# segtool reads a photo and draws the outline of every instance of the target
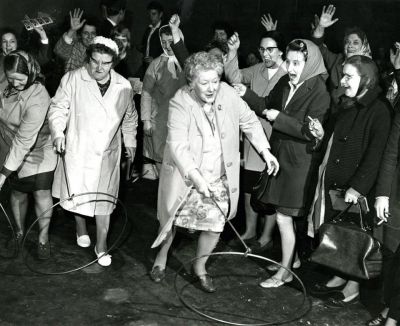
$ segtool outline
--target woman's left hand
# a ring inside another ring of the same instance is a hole
[[[263,111],[263,113],[269,121],[275,121],[280,112],[281,111],[279,111],[275,109],[267,109]]]
[[[358,203],[358,199],[361,195],[359,192],[354,189],[350,187],[346,192],[345,194],[344,201],[347,203],[351,203],[356,204]]]
[[[0,190],[1,190],[5,182],[6,178],[6,176],[2,174],[0,174]]]
[[[134,160],[136,148],[134,147],[126,147],[126,157],[131,161],[129,162],[133,162]]]
[[[270,153],[269,149],[266,149],[262,151],[261,154],[267,165],[267,171],[268,175],[274,174],[273,175],[275,177],[279,170],[279,163],[275,156]]]

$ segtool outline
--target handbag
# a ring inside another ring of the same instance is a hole
[[[257,182],[253,187],[253,189],[250,200],[250,204],[255,212],[270,215],[274,214],[276,212],[274,207],[265,200],[266,191],[268,186],[269,180],[269,176],[265,169],[261,174]]]
[[[330,222],[324,223],[320,228],[320,244],[310,257],[311,261],[330,268],[356,278],[365,279],[370,279],[380,275],[382,268],[382,253],[380,243],[369,234],[364,224],[362,209],[359,209],[359,223],[348,221],[352,218],[348,213],[352,205],[351,203],[348,207],[341,212]]]

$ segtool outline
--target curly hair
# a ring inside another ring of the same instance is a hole
[[[108,54],[112,56],[113,65],[114,63],[115,65],[118,61],[118,55],[111,49],[103,44],[95,43],[89,46],[86,51],[86,61],[89,62],[90,58],[91,58],[93,53],[95,52],[103,54]]]
[[[186,59],[185,64],[185,77],[190,84],[196,77],[199,72],[204,71],[215,70],[220,78],[223,72],[223,68],[224,68],[222,60],[217,56],[203,51],[199,52],[193,54]]]

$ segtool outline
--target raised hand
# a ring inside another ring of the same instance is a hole
[[[74,9],[72,13],[71,11],[69,12],[70,18],[70,26],[71,30],[75,32],[79,30],[83,26],[86,21],[85,19],[83,20],[82,21],[83,10],[82,10],[78,8],[76,9]]]
[[[399,42],[395,42],[395,46],[396,50],[390,49],[390,57],[391,65],[392,63],[394,69],[400,69],[400,44]]]
[[[332,19],[334,14],[336,10],[335,6],[331,5],[330,5],[326,8],[324,5],[323,7],[321,15],[319,19],[319,27],[325,28],[329,27],[338,21],[338,18],[334,19]]]
[[[169,21],[169,25],[171,29],[172,32],[177,31],[179,31],[178,30],[180,23],[180,19],[178,14],[173,14],[175,15],[172,15]]]
[[[314,30],[319,26],[319,16],[315,14],[314,17],[314,22],[311,23],[311,27],[313,31]]]
[[[273,31],[277,29],[277,25],[278,21],[276,19],[275,22],[274,22],[270,14],[268,12],[268,16],[264,14],[261,18],[261,23],[267,31]]]
[[[38,27],[34,27],[34,29],[39,35],[41,40],[43,41],[48,39],[47,36],[47,35],[43,27],[44,26],[40,26]]]
[[[229,51],[231,51],[236,52],[240,46],[240,41],[239,36],[237,32],[233,32],[235,33],[228,39],[228,45]]]

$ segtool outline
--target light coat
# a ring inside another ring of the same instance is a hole
[[[200,167],[202,161],[204,132],[203,123],[203,109],[190,93],[189,87],[184,85],[171,100],[169,105],[168,134],[161,171],[158,193],[158,207],[157,212],[162,230],[153,245],[154,248],[161,243],[172,227],[176,212],[183,203],[193,185],[187,178],[189,171]],[[259,152],[270,147],[261,125],[255,114],[248,106],[236,93],[234,89],[225,83],[221,83],[214,105],[216,109],[216,119],[221,141],[221,146],[229,189],[230,205],[229,219],[233,218],[236,213],[239,195],[239,176],[240,164],[239,141],[239,131],[242,130]]]
[[[66,148],[65,152],[66,170],[71,194],[75,194],[87,192],[103,192],[116,197],[118,193],[120,170],[119,166],[121,153],[121,129],[126,147],[136,147],[136,140],[137,114],[133,102],[133,93],[129,82],[111,69],[111,83],[103,98],[95,80],[89,76],[86,66],[68,73],[62,78],[61,83],[51,103],[49,111],[49,122],[53,139],[66,136]],[[72,206],[68,200],[60,206],[71,211],[88,216],[110,214],[115,206],[113,203],[103,202],[94,202],[79,206]],[[63,167],[61,160],[57,167],[53,187],[53,196],[62,199],[69,196],[66,184]],[[76,198],[75,204],[79,202],[86,202],[90,199],[100,199],[113,200],[109,197],[90,195]]]

